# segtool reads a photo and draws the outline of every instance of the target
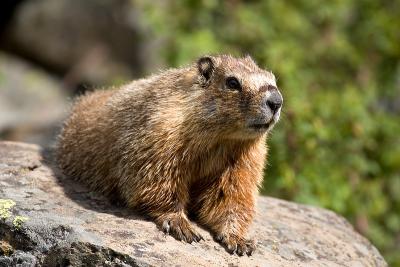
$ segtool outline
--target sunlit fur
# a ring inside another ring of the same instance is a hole
[[[265,92],[259,92],[259,87],[266,84],[276,85],[273,74],[260,69],[250,57],[236,59],[230,56],[213,56],[212,60],[215,68],[210,82],[206,85],[196,63],[183,68],[167,70],[147,78],[135,81],[119,88],[99,90],[78,98],[59,138],[57,158],[64,173],[113,198],[121,199],[127,205],[151,216],[163,231],[168,232],[176,238],[190,242],[200,240],[200,236],[187,219],[192,214],[198,222],[208,228],[227,249],[240,255],[253,252],[253,243],[243,239],[255,213],[255,198],[262,180],[266,148],[265,142],[266,132],[248,129],[248,121],[260,115],[260,102]],[[224,78],[231,75],[237,77],[243,87],[242,93],[224,88]]]

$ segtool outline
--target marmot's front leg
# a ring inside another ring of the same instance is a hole
[[[223,244],[228,252],[237,254],[241,256],[245,254],[251,255],[255,248],[254,241],[245,239],[245,236],[255,214],[255,197],[258,191],[257,187],[258,179],[254,177],[254,172],[247,173],[239,168],[230,170],[225,173],[203,192],[200,196],[198,204],[200,206],[197,212],[197,216],[200,222],[210,228],[214,232],[216,240]]]

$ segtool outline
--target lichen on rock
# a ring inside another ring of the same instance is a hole
[[[0,199],[0,219],[7,219],[11,216],[11,212],[10,211],[13,206],[15,206],[16,203],[12,200],[10,199]]]
[[[22,226],[24,222],[25,222],[30,218],[23,216],[15,216],[13,220],[13,225],[17,230],[21,229]]]
[[[8,256],[12,254],[14,250],[12,246],[6,241],[1,241],[0,239],[0,256]]]

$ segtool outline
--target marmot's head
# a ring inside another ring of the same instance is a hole
[[[248,56],[244,58],[235,58],[231,56],[221,55],[223,56],[207,56],[200,58],[197,62],[197,66],[199,74],[199,85],[204,88],[206,97],[204,103],[207,117],[211,123],[217,123],[218,128],[223,136],[230,138],[254,138],[270,130],[279,119],[283,100],[282,96],[277,87],[275,76],[270,72],[259,68],[252,58]]]

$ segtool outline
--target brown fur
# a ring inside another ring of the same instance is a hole
[[[255,213],[255,199],[262,180],[266,151],[265,138],[267,130],[249,129],[248,122],[261,116],[260,104],[267,93],[266,86],[276,86],[273,74],[260,69],[250,57],[238,59],[230,56],[203,57],[196,63],[184,68],[168,70],[148,78],[135,81],[120,88],[93,92],[78,99],[60,137],[57,156],[60,167],[66,174],[82,181],[92,188],[109,196],[121,198],[128,206],[138,209],[154,218],[158,226],[178,239],[190,242],[202,239],[188,220],[189,212],[195,216],[197,221],[211,230],[217,239],[231,252],[251,254],[254,247],[252,242],[245,240],[245,235]],[[237,91],[224,88],[226,76],[236,76],[243,86],[242,91]],[[271,127],[279,118],[279,114],[272,119]]]

